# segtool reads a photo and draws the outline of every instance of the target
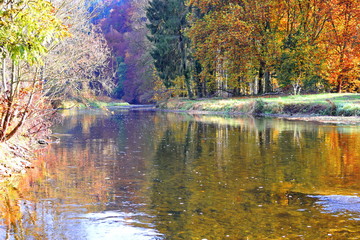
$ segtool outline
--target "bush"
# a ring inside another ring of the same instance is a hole
[[[265,112],[265,108],[266,104],[262,99],[257,99],[253,104],[253,106],[252,113],[256,115],[257,115],[261,114]]]

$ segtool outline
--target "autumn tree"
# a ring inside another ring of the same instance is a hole
[[[149,50],[151,47],[151,42],[148,40],[149,30],[146,25],[147,24],[146,17],[146,10],[149,0],[132,0],[130,3],[132,11],[130,18],[130,23],[132,31],[128,33],[125,37],[129,44],[126,53],[125,62],[128,67],[128,70],[126,74],[126,80],[124,83],[124,95],[123,99],[126,101],[139,103],[140,102],[149,102],[153,97],[154,92],[153,61]]]
[[[2,62],[2,77],[0,115],[0,141],[3,142],[8,140],[13,137],[29,117],[34,117],[37,113],[39,106],[42,102],[39,98],[42,84],[39,77],[40,67],[43,62],[43,57],[52,46],[58,41],[67,35],[67,28],[55,15],[55,10],[53,6],[50,2],[42,0],[34,1],[1,1],[0,6],[2,10],[0,13],[0,51]],[[24,72],[22,68],[27,66],[28,72]]]
[[[148,32],[146,25],[146,8],[148,5],[148,0],[142,0],[138,1],[132,0],[121,1],[115,0],[111,0],[100,6],[97,6],[97,15],[92,21],[101,28],[111,53],[110,63],[115,70],[115,86],[112,96],[116,98],[120,98],[128,102],[133,103],[148,102],[152,98],[153,92],[152,82],[153,78],[152,72],[153,68],[152,59],[150,55],[150,43],[147,38]]]
[[[336,92],[348,91],[353,92],[360,92],[360,84],[359,77],[360,71],[359,67],[360,55],[360,37],[359,33],[360,19],[360,0],[328,0],[326,7],[328,16],[328,20],[326,26],[326,30],[323,37],[324,47],[326,50],[327,63],[329,71],[328,78],[333,87]]]
[[[189,1],[190,6],[200,9],[203,16],[199,18],[192,16],[192,24],[191,28],[188,32],[190,37],[194,44],[197,58],[202,64],[203,70],[203,75],[212,76],[217,82],[219,88],[219,82],[225,82],[228,89],[233,89],[232,94],[241,94],[257,93],[261,94],[271,90],[270,73],[272,68],[275,51],[274,44],[275,31],[279,22],[277,10],[271,1],[261,0],[256,1],[228,1],[225,3],[220,3],[216,1]],[[225,90],[222,85],[221,90]]]
[[[247,26],[242,22],[236,21],[234,12],[236,12],[235,6],[232,10],[227,6],[219,6],[218,10],[205,14],[206,9],[200,9],[200,13],[196,12],[199,10],[194,9],[190,19],[192,23],[191,29],[187,31],[195,49],[195,55],[201,65],[202,69],[200,75],[201,81],[207,85],[207,90],[214,93],[226,90],[225,87],[231,85],[231,79],[234,75],[241,79],[244,67],[241,63],[245,62],[246,56],[238,54],[240,49],[244,49],[249,46],[246,33],[242,39],[237,38],[239,32],[246,31]],[[235,31],[235,25],[237,25],[237,29]]]
[[[320,85],[324,87],[325,53],[320,44],[322,35],[328,19],[328,15],[325,1],[308,0],[304,1],[294,0],[290,1],[281,1],[282,15],[278,30],[279,41],[281,39],[281,53],[278,57],[276,64],[276,75],[279,80],[280,86],[284,87],[291,86],[295,95],[300,93],[301,90],[312,91],[321,89]]]
[[[106,41],[100,28],[91,23],[93,13],[88,11],[85,0],[60,0],[54,0],[53,2],[56,7],[56,17],[63,20],[64,24],[68,25],[71,36],[53,46],[51,50],[44,60],[44,64],[41,68],[41,77],[43,81],[43,91],[46,96],[56,99],[71,98],[76,98],[85,102],[87,97],[103,94],[110,94],[113,90],[114,86],[113,77],[113,70],[109,64],[111,53],[107,45]]]
[[[47,111],[50,99],[69,97],[85,100],[91,95],[95,95],[101,92],[110,92],[113,85],[111,80],[112,72],[108,62],[110,52],[100,30],[90,23],[91,17],[84,0],[72,1],[50,1],[37,0],[35,1],[2,1],[0,5],[3,10],[0,14],[0,40],[2,63],[1,86],[1,122],[0,141],[6,141],[15,135],[22,126],[26,125],[27,130],[26,135],[39,131],[44,124],[43,119],[52,111]]]
[[[111,64],[115,71],[115,77],[116,85],[113,94],[114,97],[118,98],[122,98],[125,93],[124,87],[124,83],[127,79],[127,72],[129,69],[125,62],[126,52],[128,48],[129,42],[124,38],[128,33],[132,31],[130,19],[131,13],[131,9],[128,1],[124,1],[121,5],[118,1],[112,1],[100,8],[98,10],[103,18],[97,20],[96,23],[102,30],[108,46],[111,52]],[[103,12],[108,12],[105,16]]]
[[[294,94],[298,94],[301,90],[310,91],[325,91],[327,87],[326,78],[336,87],[337,91],[346,90],[355,91],[359,90],[358,83],[358,63],[359,55],[358,46],[359,2],[355,0],[340,0],[336,1],[328,0],[286,0],[278,1],[268,0],[238,1],[232,0],[223,2],[215,1],[189,0],[188,4],[201,12],[201,17],[191,14],[191,27],[188,33],[192,41],[196,56],[202,66],[202,76],[222,90],[231,91],[232,95],[237,94],[237,88],[241,88],[240,93],[249,94],[257,93],[261,94],[272,91],[275,82],[285,89],[291,85]]]

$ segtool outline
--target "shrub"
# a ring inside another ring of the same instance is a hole
[[[252,113],[256,115],[261,114],[265,112],[265,108],[266,104],[262,99],[257,99],[253,104],[253,106]]]

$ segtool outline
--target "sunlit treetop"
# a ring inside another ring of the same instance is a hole
[[[41,63],[41,56],[45,54],[50,46],[68,35],[68,29],[61,21],[55,17],[56,10],[50,2],[44,0],[26,1],[5,1],[1,3],[2,11],[0,11],[0,41],[2,57],[10,56],[14,61],[25,60],[32,64],[37,63]]]

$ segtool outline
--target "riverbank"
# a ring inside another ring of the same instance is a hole
[[[157,108],[175,111],[184,111],[196,114],[229,114],[233,115],[242,114],[261,116],[279,117],[293,120],[314,121],[335,124],[360,124],[360,94],[348,94],[320,94],[310,95],[288,96],[270,96],[248,97],[225,99],[201,99],[197,100],[181,99],[171,99],[165,102],[159,103]]]
[[[46,145],[50,142],[54,142],[54,139],[50,139],[44,140],[40,139],[33,139],[30,137],[22,137],[20,133],[19,135],[10,140],[6,142],[0,144],[0,181],[4,178],[19,174],[25,173],[27,168],[32,167],[32,160],[35,156],[34,151],[42,145]],[[116,100],[106,97],[100,97],[96,98],[83,99],[82,101],[74,99],[75,100],[54,100],[50,103],[54,109],[78,109],[93,108],[102,109],[107,112],[109,112],[108,107],[130,106],[130,104],[120,100]]]
[[[116,100],[108,97],[99,97],[97,98],[93,98],[78,100],[75,99],[71,100],[54,100],[52,103],[53,108],[56,109],[76,109],[95,108],[104,108],[118,106],[129,106],[130,104],[126,102],[120,100]]]
[[[25,173],[27,168],[31,168],[32,166],[31,160],[34,156],[34,152],[36,143],[32,143],[32,141],[28,138],[21,137],[17,137],[11,140],[0,144],[0,180],[5,177],[9,177],[17,174],[21,174]]]

